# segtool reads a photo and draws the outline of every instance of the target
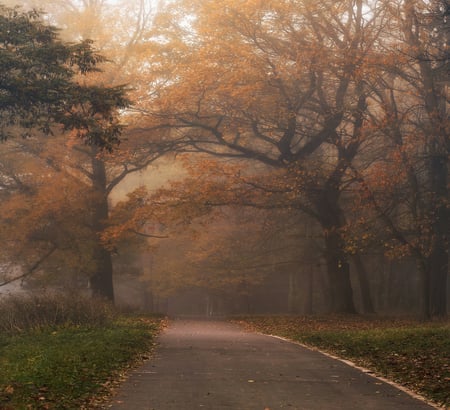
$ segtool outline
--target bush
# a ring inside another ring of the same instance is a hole
[[[0,300],[0,333],[7,334],[12,334],[49,327],[69,325],[89,325],[96,326],[104,324],[114,319],[115,315],[113,306],[104,302],[79,295],[57,293],[45,294],[34,295],[8,296]]]

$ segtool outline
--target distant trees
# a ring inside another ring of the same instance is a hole
[[[288,277],[290,268],[294,273],[290,282],[290,291],[286,290],[277,303],[290,308],[292,312],[302,312],[305,303],[302,297],[306,294],[304,284],[309,281],[307,269],[316,265],[321,250],[314,249],[312,233],[300,228],[292,213],[298,216],[298,212],[281,209],[275,201],[269,201],[245,183],[247,179],[233,174],[243,166],[211,160],[196,161],[191,159],[193,163],[186,171],[186,179],[170,183],[158,190],[146,192],[141,188],[130,194],[128,200],[118,204],[112,211],[110,220],[112,224],[105,232],[104,239],[108,242],[108,246],[123,249],[123,244],[137,237],[154,237],[159,225],[159,237],[164,239],[153,243],[149,251],[148,262],[144,264],[141,280],[148,285],[155,298],[173,297],[187,291],[198,291],[211,302],[224,299],[233,307],[251,311],[253,292],[268,280],[280,281],[281,277]],[[268,311],[275,301],[268,299],[264,303]]]
[[[418,117],[415,122],[415,132],[421,139],[418,144],[422,150],[425,172],[425,188],[423,194],[425,209],[424,219],[428,225],[428,248],[418,259],[423,285],[423,311],[426,316],[445,316],[447,307],[448,255],[449,249],[449,181],[448,176],[450,147],[449,143],[450,129],[448,107],[450,100],[449,90],[450,76],[450,29],[450,6],[447,1],[420,2],[406,1],[404,7],[403,31],[406,45],[411,51],[412,62],[417,68],[410,77],[408,83],[413,86],[419,101]],[[412,70],[408,67],[405,71],[407,74]]]
[[[353,290],[350,278],[350,258],[354,255],[367,310],[372,310],[365,269],[359,258],[361,250],[349,250],[348,241],[353,231],[346,229],[353,217],[351,204],[356,194],[367,195],[369,175],[381,185],[373,189],[382,196],[384,187],[397,180],[396,188],[413,183],[426,194],[426,218],[421,218],[418,241],[424,247],[424,231],[431,230],[427,267],[421,287],[425,316],[445,314],[448,270],[447,175],[448,101],[448,38],[436,26],[440,20],[442,31],[448,22],[446,3],[417,1],[371,2],[361,0],[313,3],[308,1],[242,2],[227,1],[219,7],[208,1],[172,3],[172,8],[160,16],[158,29],[153,36],[158,52],[151,62],[155,68],[155,92],[145,107],[149,127],[171,128],[173,136],[183,140],[192,150],[220,157],[239,158],[261,163],[275,171],[270,184],[257,181],[262,191],[282,193],[286,206],[305,212],[317,220],[322,228],[332,310],[336,312],[354,312]],[[393,227],[397,224],[410,224],[418,215],[413,213],[406,217],[384,211],[387,197],[375,213],[387,236],[382,241],[394,241],[401,247],[411,240],[411,232],[405,236]],[[384,161],[383,146],[390,155],[404,157],[391,176],[375,172],[376,166]],[[424,173],[415,167],[426,155],[427,159],[423,164],[428,170]],[[406,206],[397,198],[391,197],[398,211]],[[408,199],[414,202],[422,195],[416,189]],[[411,143],[411,151],[405,150],[405,140]],[[407,246],[407,254],[412,255],[417,251]]]
[[[449,217],[448,212],[448,180],[449,128],[448,113],[450,72],[449,67],[449,5],[445,2],[402,1],[386,4],[390,19],[387,26],[390,33],[395,33],[396,42],[389,37],[384,38],[384,47],[390,60],[380,65],[379,70],[383,73],[378,83],[372,86],[376,107],[371,118],[374,135],[378,135],[378,147],[385,151],[366,170],[360,169],[355,172],[360,176],[362,200],[372,210],[385,230],[381,240],[386,250],[394,257],[411,256],[415,259],[420,276],[421,308],[425,317],[446,315],[447,309],[448,254]],[[364,224],[370,235],[377,234]]]

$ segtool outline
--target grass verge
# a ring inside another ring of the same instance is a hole
[[[338,316],[332,317],[251,317],[239,318],[238,322],[252,329],[267,334],[277,335],[315,347],[339,357],[347,359],[380,375],[398,383],[442,406],[450,406],[450,322],[425,323],[409,320],[401,320]]]
[[[161,319],[119,317],[109,322],[93,326],[88,324],[78,325],[70,324],[36,329],[15,334],[0,335],[0,409],[95,409],[98,398],[108,393],[111,387],[125,369],[136,362],[152,348],[155,336],[158,332],[161,325]]]

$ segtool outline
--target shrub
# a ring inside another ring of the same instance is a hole
[[[100,325],[112,320],[115,315],[113,306],[102,301],[89,298],[87,296],[59,293],[42,293],[38,295],[33,295],[7,296],[0,300],[0,333],[8,334],[12,334],[49,327],[69,325]]]

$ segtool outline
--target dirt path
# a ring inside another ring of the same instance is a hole
[[[242,410],[288,409],[293,410],[349,410],[353,409],[362,410],[422,410],[434,408],[401,391],[341,362],[294,344],[275,338],[247,332],[234,325],[225,322],[176,320],[161,335],[155,357],[131,374],[111,403],[110,408],[116,410],[189,410],[198,409],[219,410],[223,409]]]

